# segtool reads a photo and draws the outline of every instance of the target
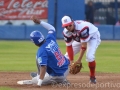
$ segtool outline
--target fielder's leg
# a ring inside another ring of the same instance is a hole
[[[87,47],[86,58],[87,56],[86,60],[88,61],[88,65],[90,70],[90,82],[92,83],[96,83],[95,72],[96,65],[95,58],[95,53],[97,48],[101,41],[100,38],[99,33],[96,33],[93,37],[93,39],[92,39],[88,42]]]
[[[64,76],[56,76],[51,78],[51,80],[55,81],[56,83],[60,83],[68,86],[69,84],[70,86],[70,83],[66,78],[69,72],[69,67],[64,74]]]
[[[50,76],[50,75],[44,78],[43,83],[41,84],[45,85],[54,84],[61,83],[65,82],[63,83],[67,82],[66,76],[67,76],[69,72],[69,68],[67,71],[66,69],[66,73],[65,71],[64,76]]]

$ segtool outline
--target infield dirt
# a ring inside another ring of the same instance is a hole
[[[84,73],[82,72],[76,75],[73,75],[69,74],[67,79],[72,83],[68,86],[66,86],[63,84],[50,85],[46,86],[38,87],[35,85],[19,85],[18,86],[17,81],[22,80],[26,80],[31,79],[30,74],[30,72],[0,72],[0,87],[2,86],[9,87],[13,88],[17,90],[120,90],[120,74],[108,73],[97,73],[96,76],[97,80],[97,84],[90,84],[89,81],[89,73],[85,72]]]

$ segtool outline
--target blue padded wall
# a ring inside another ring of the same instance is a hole
[[[28,26],[15,26],[7,25],[5,26],[0,26],[0,39],[15,40],[27,40],[25,39],[29,40],[30,38],[30,33],[35,30],[37,30],[41,32],[42,32],[45,37],[47,36],[48,30],[47,30],[41,26],[40,25]],[[104,25],[100,25],[98,26],[97,26],[99,30],[101,35],[101,39],[104,40],[120,40],[120,26]],[[57,30],[57,39],[63,39],[62,30],[62,28],[59,32],[59,34]]]
[[[111,40],[115,39],[114,38],[113,25],[100,25],[98,26],[97,26],[99,30],[101,35],[101,39],[108,40],[110,39]]]
[[[14,26],[10,25],[6,25],[4,26],[0,26],[0,39],[25,39],[25,31],[24,33],[25,29],[25,26]]]
[[[53,25],[54,25],[55,17],[55,12],[56,14],[55,9],[55,0],[48,0],[48,8],[49,6],[48,11],[48,22]]]
[[[48,30],[39,25],[35,25],[33,26],[26,26],[26,37],[24,38],[29,39],[30,39],[30,33],[35,30],[38,30],[39,31],[46,37]]]
[[[52,24],[56,29],[57,33],[57,39],[63,39],[63,36],[62,32],[63,30],[62,26],[61,19],[64,15],[68,15],[73,16],[71,17],[75,20],[83,20],[85,19],[85,15],[84,13],[85,9],[85,5],[84,0],[48,0],[48,23]],[[9,40],[17,39],[21,40],[25,39],[29,40],[30,38],[30,33],[34,30],[38,30],[42,32],[45,37],[46,37],[48,31],[46,29],[39,25],[27,26],[18,26],[6,25],[4,26],[0,26],[0,39],[11,39]],[[99,25],[97,26],[99,30],[101,35],[101,39],[104,40],[120,40],[120,26],[106,25]]]
[[[84,20],[85,16],[84,15],[84,11],[85,7],[84,4],[84,0],[48,0],[48,8],[49,6],[48,11],[48,22],[53,25],[54,25],[55,29],[56,27],[57,33],[57,37],[61,39],[62,37],[63,39],[63,36],[61,32],[62,32],[63,28],[61,27],[62,23],[61,25],[61,19],[64,15],[68,15],[72,16],[72,17],[74,20],[79,19]]]
[[[120,26],[114,26],[114,39],[117,40],[119,39],[120,41]]]
[[[63,31],[61,20],[61,18],[65,15],[69,15],[75,20],[81,20],[79,19],[84,20],[85,16],[84,18],[84,8],[85,10],[84,5],[84,0],[58,0],[57,15],[56,30],[57,28],[57,37],[61,39],[62,37],[63,39],[63,36],[61,32]]]

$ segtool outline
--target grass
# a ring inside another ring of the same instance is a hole
[[[31,42],[27,41],[1,41],[0,44],[0,62],[3,62],[1,63],[0,64],[0,71],[28,71],[35,70],[35,54],[37,49],[38,48],[34,46]]]
[[[0,87],[0,90],[16,90],[18,89],[14,89],[9,87]]]
[[[97,72],[112,73],[120,73],[119,69],[120,59],[120,41],[102,41],[96,52],[96,68],[97,66],[96,70]],[[84,69],[83,67],[82,72],[87,72],[89,71],[88,64],[86,61],[85,56],[86,56],[85,54],[82,60],[83,65]],[[60,47],[63,53],[65,53],[66,49],[65,50],[65,45],[63,41],[58,41]],[[80,54],[77,54],[74,59],[77,60],[77,59],[79,55]]]
[[[7,72],[16,71],[36,71],[35,57],[36,53],[38,47],[37,47],[30,41],[0,41],[0,71],[9,71]],[[96,58],[97,66],[96,71],[99,72],[117,73],[119,73],[120,55],[120,42],[118,41],[102,41],[100,46],[98,48],[96,54]],[[65,54],[66,48],[64,41],[60,40],[58,40],[58,43],[63,54]],[[87,63],[85,59],[85,54],[82,61],[84,68],[83,70],[82,68],[82,72],[86,72],[89,71]],[[77,60],[77,58],[79,54],[78,53],[75,57],[75,60]]]
[[[5,71],[9,72],[18,71],[16,72],[21,71],[21,72],[25,71],[27,72],[32,71],[36,71],[35,57],[36,53],[38,47],[37,47],[32,43],[29,41],[0,41],[0,71]],[[119,69],[120,59],[120,42],[118,41],[102,41],[102,42],[97,50],[96,55],[97,68],[96,69],[97,72],[108,73],[120,73]],[[59,40],[58,43],[63,54],[65,54],[66,50],[65,44],[64,41]],[[84,68],[83,67],[82,72],[87,72],[89,71],[87,63],[85,59],[85,54],[82,60],[82,61]],[[17,90],[12,88],[6,87],[0,87],[0,90]],[[79,54],[77,54],[74,59],[77,60],[77,58]]]

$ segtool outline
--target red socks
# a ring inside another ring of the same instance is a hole
[[[94,60],[93,62],[89,62],[88,64],[90,71],[90,77],[95,77],[95,73],[96,63]]]

